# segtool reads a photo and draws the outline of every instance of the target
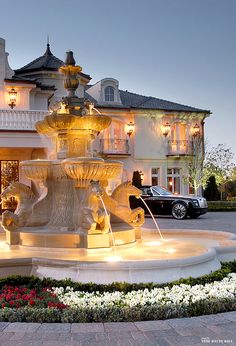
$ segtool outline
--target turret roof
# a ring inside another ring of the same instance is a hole
[[[18,75],[23,75],[26,73],[30,72],[47,71],[58,71],[59,68],[64,65],[64,62],[51,53],[50,45],[48,42],[47,47],[45,53],[31,62],[19,69],[15,70],[15,74]],[[90,76],[81,72],[80,71],[80,75],[85,78],[90,80],[91,78]]]
[[[48,42],[47,47],[45,53],[41,56],[26,65],[19,69],[15,70],[16,75],[17,74],[21,74],[27,72],[31,72],[41,70],[57,71],[63,64],[64,66],[64,62],[52,54],[49,43]]]

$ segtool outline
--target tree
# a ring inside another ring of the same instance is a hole
[[[209,175],[209,176],[214,175],[215,177],[216,182],[217,186],[221,186],[229,180],[233,173],[233,171],[235,167],[234,163],[232,161],[234,155],[231,150],[231,148],[227,148],[225,144],[218,144],[217,147],[214,147],[206,153],[205,161],[204,165]]]
[[[199,188],[201,187],[205,187],[209,176],[208,175],[205,169],[204,164],[204,145],[202,136],[198,136],[193,139],[192,144],[192,155],[187,158],[183,169],[183,178],[184,182],[190,185],[194,190],[194,194],[196,195]]]
[[[210,176],[207,182],[206,189],[204,191],[204,196],[207,200],[212,201],[219,200],[220,196],[220,194],[218,190],[215,178],[215,176]]]
[[[138,188],[142,186],[142,180],[141,175],[139,171],[135,171],[133,172],[132,185],[133,185],[137,187]]]
[[[231,150],[231,148],[227,148],[225,144],[218,144],[217,147],[214,147],[206,153],[204,167],[209,177],[210,175],[215,177],[216,184],[221,193],[221,200],[225,189],[225,184],[230,181],[234,171],[235,167],[234,163],[232,162],[234,155]]]

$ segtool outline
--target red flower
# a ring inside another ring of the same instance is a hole
[[[32,306],[35,305],[35,301],[34,300],[30,300],[29,304]]]

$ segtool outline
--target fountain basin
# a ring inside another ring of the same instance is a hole
[[[41,180],[43,181],[47,179],[50,174],[51,169],[51,165],[52,161],[50,160],[26,160],[28,161],[24,161],[20,162],[20,166],[22,171],[27,178],[33,180]]]
[[[9,247],[3,242],[4,238],[0,244],[1,253],[0,256],[0,277],[12,274],[29,275],[35,275],[39,277],[51,277],[57,279],[71,278],[72,280],[83,282],[110,283],[116,281],[124,281],[132,283],[145,282],[155,282],[159,283],[168,282],[191,276],[196,277],[209,273],[220,268],[220,261],[227,261],[235,259],[236,255],[236,239],[235,235],[227,232],[222,232],[187,230],[167,230],[163,231],[164,241],[160,241],[155,230],[143,230],[142,239],[127,246],[117,246],[117,254],[122,260],[114,261],[114,253],[112,248],[91,250],[79,249],[71,249],[63,247],[59,248],[48,248],[24,246],[19,245]]]
[[[8,244],[15,245],[19,244],[24,247],[35,247],[43,249],[55,248],[56,249],[62,248],[67,250],[72,249],[80,249],[84,248],[93,249],[108,249],[112,244],[112,239],[110,233],[104,234],[100,233],[86,234],[84,232],[74,231],[70,231],[66,228],[62,227],[59,229],[54,229],[46,226],[44,227],[19,227],[15,232],[6,231],[6,239]],[[113,227],[113,234],[116,246],[119,246],[127,244],[135,244],[136,238],[135,229],[126,224],[118,224]]]
[[[106,180],[110,179],[115,178],[122,172],[123,167],[123,163],[114,160],[110,160],[105,161],[104,159],[100,158],[74,157],[76,158],[71,158],[63,160],[62,164],[68,176],[77,181],[77,187],[84,187],[88,186],[91,180]]]

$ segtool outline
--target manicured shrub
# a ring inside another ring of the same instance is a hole
[[[213,212],[214,211],[236,211],[236,201],[211,201],[209,202],[208,203],[208,210]]]

